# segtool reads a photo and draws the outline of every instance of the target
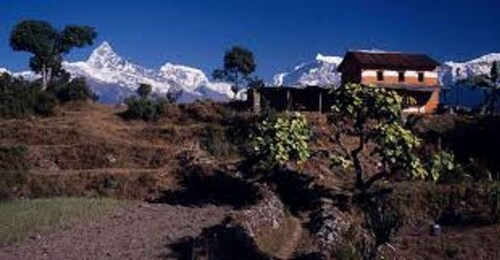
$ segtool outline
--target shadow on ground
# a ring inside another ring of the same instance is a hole
[[[170,252],[163,259],[178,259],[183,260],[200,259],[229,260],[236,259],[247,260],[273,259],[260,251],[254,241],[242,227],[238,226],[233,226],[225,223],[204,229],[200,236],[196,237],[186,237],[181,239],[174,243],[167,245]]]

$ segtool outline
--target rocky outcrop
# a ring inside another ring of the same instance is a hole
[[[244,209],[240,211],[236,211],[232,216],[234,220],[247,230],[250,235],[253,236],[263,229],[277,230],[284,225],[285,213],[285,209],[283,204],[276,194],[273,193],[267,185],[258,185],[258,191],[260,199],[256,204]]]

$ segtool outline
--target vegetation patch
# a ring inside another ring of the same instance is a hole
[[[110,199],[61,198],[41,199],[14,201],[0,203],[0,244],[4,245],[21,241],[30,235],[36,235],[50,231],[59,228],[67,227],[76,222],[95,219],[112,210],[118,207],[126,204],[126,202]]]

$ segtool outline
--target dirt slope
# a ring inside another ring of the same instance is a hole
[[[170,259],[168,245],[186,236],[197,236],[203,228],[215,225],[221,222],[228,212],[229,208],[210,206],[199,208],[192,208],[162,204],[149,204],[143,203],[136,206],[121,209],[112,214],[92,223],[82,223],[70,229],[57,231],[49,235],[37,238],[31,238],[17,245],[0,248],[0,259],[9,260],[34,260],[41,259],[60,260],[69,259],[87,259],[91,260],[106,259]]]

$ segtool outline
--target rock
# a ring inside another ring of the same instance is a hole
[[[321,198],[318,205],[316,210],[311,213],[311,218],[310,223],[312,231],[315,233],[320,243],[324,245],[329,246],[333,245],[341,241],[343,234],[348,231],[351,225],[347,218],[345,214],[341,211],[334,205],[332,200],[327,198]]]

